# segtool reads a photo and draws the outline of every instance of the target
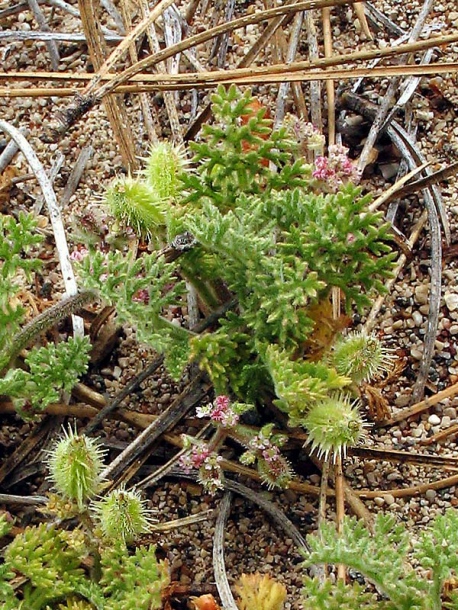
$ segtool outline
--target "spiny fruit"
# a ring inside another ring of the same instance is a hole
[[[57,442],[52,450],[48,452],[47,463],[49,470],[49,477],[58,493],[64,498],[76,503],[79,510],[83,510],[87,501],[100,491],[101,480],[100,475],[104,466],[102,461],[105,452],[95,439],[79,434],[69,426],[68,430],[64,429],[64,434]]]

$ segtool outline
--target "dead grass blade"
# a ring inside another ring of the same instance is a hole
[[[237,610],[237,606],[230,587],[225,566],[224,553],[224,548],[225,534],[230,511],[232,496],[232,492],[225,492],[219,505],[217,518],[215,524],[215,528],[213,540],[213,568],[215,579],[217,589],[222,602],[225,609],[230,610]]]

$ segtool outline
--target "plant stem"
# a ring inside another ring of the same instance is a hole
[[[20,352],[40,335],[72,314],[78,311],[85,305],[96,300],[97,296],[95,292],[87,290],[64,299],[35,317],[16,334],[12,341],[12,345],[8,351],[0,355],[0,363],[5,362],[0,374],[4,373],[11,365],[15,359],[19,356]]]
[[[337,532],[340,533],[342,532],[343,521],[345,513],[344,496],[344,484],[342,468],[342,457],[340,453],[336,454],[335,473],[335,481],[336,503],[336,514]],[[337,566],[338,578],[345,581],[346,574],[346,570],[344,565],[340,564]]]

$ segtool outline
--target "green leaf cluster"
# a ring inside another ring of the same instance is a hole
[[[25,311],[21,304],[18,296],[22,287],[17,279],[30,280],[31,273],[39,269],[42,262],[33,255],[33,249],[41,243],[42,238],[36,231],[36,221],[32,215],[20,213],[17,220],[10,216],[0,216],[0,394],[10,396],[22,418],[30,418],[49,404],[59,400],[62,392],[69,392],[87,368],[90,347],[88,339],[71,339],[67,342],[32,348],[24,361],[26,368],[14,368],[16,358],[23,347],[27,347],[43,332],[61,318],[57,308],[50,308],[51,313],[56,310],[55,316],[43,314],[37,318],[37,325],[32,321],[23,326]],[[62,307],[67,316],[72,311],[68,299]]]
[[[161,591],[170,582],[166,563],[157,561],[155,546],[138,548],[133,555],[129,555],[127,548],[120,540],[112,546],[101,546],[96,553],[97,561],[88,572],[83,568],[83,562],[92,564],[91,545],[80,529],[69,531],[42,522],[39,526],[29,526],[6,547],[0,572],[0,610],[23,608],[29,610],[48,610],[60,608],[64,602],[70,603],[74,600],[86,601],[89,607],[98,610],[150,610],[162,608]]]
[[[27,215],[21,212],[17,220],[10,216],[0,215],[0,370],[6,364],[4,355],[10,348],[15,334],[17,333],[24,318],[25,309],[18,302],[17,295],[21,288],[17,281],[21,275],[26,278],[30,278],[30,274],[40,268],[41,262],[36,258],[27,256],[30,251],[42,241],[42,237],[36,232],[36,222],[32,215]]]
[[[237,199],[240,194],[266,196],[272,191],[303,184],[305,179],[311,177],[311,168],[300,159],[295,158],[298,148],[297,143],[290,138],[285,127],[272,131],[272,121],[267,118],[265,108],[258,109],[248,89],[243,95],[233,85],[227,90],[220,86],[212,96],[212,109],[215,120],[213,124],[206,124],[203,128],[201,141],[189,144],[194,156],[193,160],[197,167],[197,173],[184,174],[182,178],[187,195],[183,201],[184,205],[192,204],[199,207],[208,201],[212,202],[223,213],[238,206]]]
[[[169,581],[167,565],[163,562],[158,562],[155,554],[156,550],[154,546],[136,548],[134,555],[129,556],[121,544],[106,548],[101,558],[102,576],[99,583],[107,600],[103,610],[154,610],[162,607],[161,592]]]
[[[86,372],[91,347],[88,337],[81,338],[69,338],[67,342],[32,348],[24,361],[28,369],[16,368],[8,369],[3,378],[0,378],[0,394],[7,395],[11,397],[20,415],[24,418],[29,417],[46,408],[50,403],[58,401],[61,397],[62,392],[69,392],[77,382],[80,376]]]
[[[166,263],[158,256],[144,254],[134,261],[126,254],[90,255],[82,265],[87,286],[97,289],[106,301],[115,305],[121,321],[127,321],[138,329],[139,337],[164,354],[176,376],[188,361],[197,362],[210,376],[218,393],[234,394],[244,401],[255,401],[266,391],[276,391],[278,403],[294,425],[305,425],[305,414],[315,403],[341,391],[349,391],[351,380],[336,372],[327,356],[337,335],[332,326],[332,315],[323,310],[335,288],[341,291],[347,312],[367,306],[374,295],[383,291],[383,280],[391,274],[393,256],[388,245],[389,229],[379,214],[368,210],[369,197],[361,195],[361,189],[349,183],[335,193],[320,193],[312,176],[312,167],[304,160],[285,126],[275,129],[265,110],[249,92],[242,93],[233,86],[227,88],[220,86],[212,97],[213,121],[203,127],[200,139],[190,144],[193,169],[184,166],[167,213],[167,234],[170,241],[182,234],[191,234],[195,241],[191,249],[181,252],[172,263]],[[221,316],[208,332],[198,336],[165,320],[168,307],[175,300],[185,305],[185,294],[181,278],[195,289],[201,311],[209,315],[236,299],[237,305]],[[311,343],[326,324],[330,330],[321,348],[312,353]],[[141,289],[148,293],[148,303],[136,303],[135,295]],[[151,163],[147,173],[151,180]]]
[[[174,324],[165,317],[170,306],[182,304],[182,298],[185,288],[184,282],[177,278],[174,265],[166,262],[163,256],[159,256],[155,253],[145,255],[135,260],[121,252],[110,252],[106,255],[98,251],[94,251],[83,260],[80,266],[80,273],[87,287],[97,290],[104,301],[111,305],[115,305],[120,323],[128,323],[135,326],[139,340],[147,342],[157,350],[168,354],[171,372],[178,376],[189,359],[189,338],[193,336],[189,331]]]
[[[304,360],[295,361],[291,359],[287,352],[274,345],[269,345],[265,351],[265,360],[275,388],[275,393],[278,398],[275,402],[279,408],[288,414],[291,425],[300,425],[304,417],[313,404],[325,399],[329,392],[337,391],[346,387],[352,382],[349,378],[338,374],[335,369],[323,363]]]
[[[448,509],[445,514],[437,516],[431,526],[421,534],[418,541],[414,542],[404,524],[398,524],[393,516],[380,513],[376,516],[372,535],[364,524],[354,518],[345,517],[341,533],[337,533],[334,524],[323,523],[318,534],[309,536],[307,540],[311,550],[304,563],[304,568],[320,564],[342,564],[360,573],[377,588],[378,596],[367,593],[357,583],[332,585],[328,579],[321,583],[318,578],[306,577],[304,592],[304,608],[308,610],[321,608],[351,610],[357,607],[371,609],[402,610],[440,610],[444,608],[456,609],[458,604],[445,600],[444,586],[447,580],[455,576],[458,566],[458,512],[454,509]]]
[[[237,321],[232,313],[230,329],[222,323],[212,339],[194,340],[193,354],[197,354],[219,389],[222,379],[230,380],[230,388],[246,399],[243,386],[244,372],[255,366],[264,382],[268,370],[284,408],[296,424],[312,399],[349,384],[342,378],[326,364],[320,367],[302,361],[298,356],[319,322],[309,315],[309,307],[327,299],[333,287],[340,288],[344,294],[347,311],[354,305],[360,310],[370,302],[370,296],[383,290],[382,280],[390,274],[393,256],[387,243],[389,227],[382,223],[380,214],[367,211],[369,197],[362,197],[360,189],[349,183],[336,194],[316,194],[310,185],[311,168],[297,155],[295,146],[284,129],[274,130],[263,109],[250,114],[253,99],[248,92],[242,95],[232,86],[228,91],[220,87],[213,98],[214,123],[204,127],[202,141],[192,144],[196,171],[183,177],[186,193],[180,209],[185,209],[182,226],[196,237],[199,246],[180,259],[188,279],[199,278],[195,283],[197,291],[221,281],[238,300]],[[272,347],[281,353],[282,366],[277,366],[268,355]],[[234,370],[239,378],[234,383]],[[292,376],[298,381],[291,386]]]

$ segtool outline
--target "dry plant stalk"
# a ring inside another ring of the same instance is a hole
[[[127,169],[131,172],[137,169],[138,163],[135,150],[133,134],[131,130],[127,113],[123,100],[119,95],[112,95],[105,98],[104,103],[108,118],[116,140],[120,148],[120,152]],[[99,15],[101,8],[98,0],[79,0],[79,6],[84,32],[85,30],[89,50],[94,67],[97,69],[101,68],[107,51],[105,40],[99,28],[97,15]]]

